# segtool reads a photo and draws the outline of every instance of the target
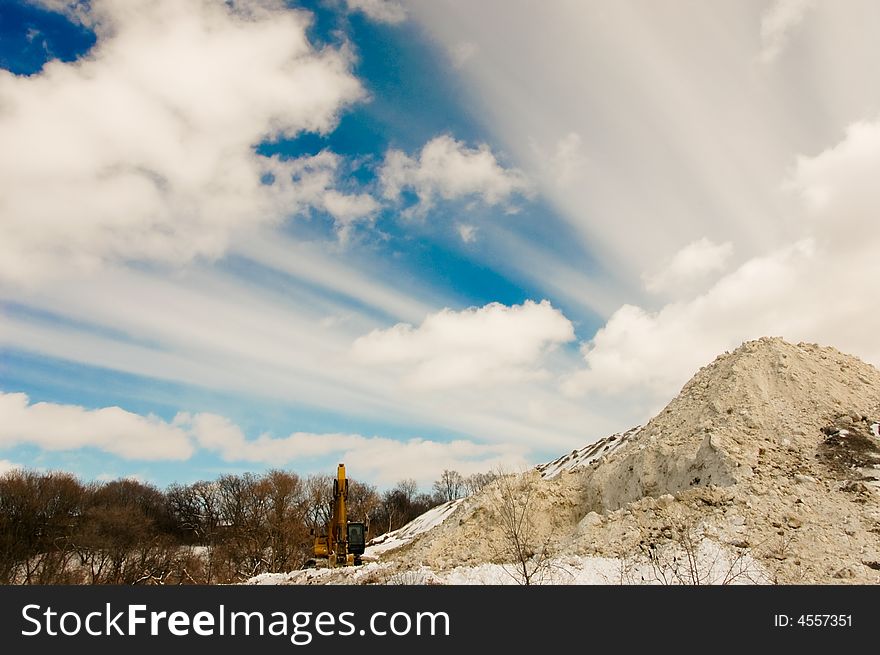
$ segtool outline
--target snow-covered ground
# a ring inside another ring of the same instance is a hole
[[[621,584],[760,584],[769,582],[770,578],[765,569],[748,555],[704,539],[693,553],[666,551],[653,560],[646,556],[630,560],[604,557],[568,556],[550,559],[537,566],[532,562],[529,566],[531,584],[557,585]],[[303,570],[282,574],[264,574],[251,579],[246,584],[264,585],[269,584],[369,584],[414,585],[434,584],[445,585],[516,585],[524,583],[523,576],[513,564],[487,563],[436,571],[424,566],[401,568],[390,562],[371,562],[362,566]]]

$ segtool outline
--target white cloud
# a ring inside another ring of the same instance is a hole
[[[643,272],[658,270],[664,258],[691,240],[707,235],[717,242],[732,241],[738,262],[794,239],[786,222],[788,205],[779,192],[778,183],[794,152],[813,152],[848,123],[880,108],[880,86],[863,83],[873,78],[880,45],[873,28],[880,19],[880,4],[871,0],[819,3],[791,35],[809,56],[785,58],[784,66],[756,68],[761,12],[772,3],[731,0],[690,3],[623,2],[615,1],[522,3],[494,0],[466,3],[455,0],[435,0],[410,4],[412,18],[446,50],[462,42],[474,43],[481,53],[460,71],[467,104],[478,109],[492,132],[492,141],[539,187],[542,202],[552,206],[557,216],[544,219],[570,241],[566,262],[588,271],[598,285],[620,288],[615,304],[641,297]],[[586,157],[562,185],[547,167],[567,134],[578,134]],[[530,260],[513,251],[499,254],[527,269],[535,268]],[[540,274],[542,289],[554,283],[552,273]],[[500,15],[504,15],[504,30],[497,29]]]
[[[366,479],[382,484],[391,484],[403,477],[412,477],[424,484],[429,484],[445,469],[455,469],[465,474],[489,470],[501,462],[522,466],[525,462],[522,448],[505,444],[480,444],[466,440],[443,442],[415,438],[403,441],[380,437],[367,437],[356,434],[319,434],[298,432],[285,437],[274,437],[264,434],[254,439],[247,439],[239,427],[224,417],[212,414],[200,414],[186,420],[191,424],[193,435],[202,447],[218,453],[227,461],[242,461],[276,465],[317,458],[330,458],[355,464],[358,479]]]
[[[646,391],[662,398],[682,385],[698,367],[747,339],[763,336],[781,336],[789,340],[826,343],[876,364],[880,363],[880,349],[876,337],[880,329],[880,316],[873,301],[880,276],[880,233],[877,229],[876,209],[880,204],[880,188],[876,183],[880,162],[880,122],[853,124],[839,144],[813,157],[800,157],[786,186],[802,196],[809,215],[803,226],[807,235],[800,241],[752,258],[721,279],[709,291],[685,301],[673,302],[655,312],[627,304],[617,311],[582,350],[588,368],[567,379],[566,390],[575,393],[589,391],[624,392]]]
[[[45,450],[69,450],[91,447],[129,459],[144,460],[187,459],[195,452],[194,445],[218,454],[226,461],[279,465],[318,458],[329,458],[357,462],[358,477],[389,485],[402,477],[415,477],[426,484],[436,478],[443,469],[450,468],[465,473],[488,470],[501,462],[521,466],[525,464],[524,447],[507,444],[481,444],[466,440],[444,442],[415,438],[402,441],[377,436],[367,437],[356,434],[321,434],[297,432],[285,437],[277,438],[264,434],[254,439],[247,439],[240,427],[224,417],[209,413],[189,414],[180,412],[170,424],[152,416],[143,416],[112,407],[89,410],[76,406],[51,403],[28,403],[27,395],[19,393],[0,393],[0,448],[23,444],[35,445]],[[0,460],[0,475],[21,466],[7,460]],[[106,473],[100,479],[116,479],[119,475]]]
[[[578,183],[583,177],[587,170],[588,161],[583,150],[583,141],[581,135],[576,132],[570,132],[557,141],[553,149],[549,154],[543,151],[537,144],[533,144],[537,157],[543,161],[543,173],[547,184],[563,189]]]
[[[285,207],[289,211],[307,211],[310,207],[326,212],[334,218],[339,236],[344,240],[356,222],[371,219],[380,208],[379,203],[367,193],[345,194],[337,190],[341,157],[329,151],[323,151],[315,155],[289,160],[272,157],[263,161],[263,170],[275,178],[264,192],[275,199],[274,205]]]
[[[809,309],[810,295],[797,287],[805,281],[800,274],[815,265],[815,253],[811,241],[805,241],[749,261],[721,280],[706,293],[690,300],[671,303],[654,312],[632,305],[622,306],[582,349],[587,369],[571,377],[564,386],[568,392],[587,392],[618,393],[642,389],[665,396],[678,389],[699,367],[708,363],[717,355],[747,339],[789,333],[790,338],[799,334],[785,329],[795,326],[802,317],[795,313]]]
[[[379,209],[379,204],[373,197],[368,194],[346,195],[334,190],[330,189],[323,194],[322,203],[325,210],[340,222],[342,230],[353,222],[372,214]]]
[[[809,10],[815,5],[815,0],[775,0],[763,13],[761,17],[761,38],[762,46],[760,58],[764,63],[769,63],[775,60],[782,52],[790,39],[791,33],[804,19]]]
[[[423,390],[450,388],[465,385],[503,385],[542,375],[541,359],[550,349],[574,339],[574,329],[569,320],[546,300],[539,303],[531,301],[510,307],[497,303],[458,312],[448,309],[427,316],[419,327],[401,323],[385,330],[376,330],[356,340],[352,349],[356,360],[369,366],[390,367],[402,373],[404,383]]]
[[[880,119],[873,121],[862,121],[848,126],[843,141],[814,157],[798,157],[793,173],[784,188],[795,190],[802,198],[808,212],[808,225],[827,240],[849,249],[877,245],[878,235],[877,208],[880,204],[877,180],[880,169]]]
[[[457,230],[460,237],[464,243],[472,243],[476,241],[478,228],[473,225],[461,223],[457,225]]]
[[[186,431],[176,424],[166,422],[155,416],[141,416],[116,407],[89,409],[74,405],[41,402],[30,403],[27,394],[0,392],[0,447],[10,447],[21,444],[31,444],[46,450],[68,450],[91,447],[129,459],[160,460],[187,460],[194,452]]]
[[[406,20],[406,12],[403,6],[395,0],[346,0],[348,8],[352,11],[360,11],[373,20],[384,23],[397,24]]]
[[[474,43],[468,42],[460,42],[457,43],[449,49],[449,54],[455,68],[461,68],[479,52],[479,48]]]
[[[656,273],[643,275],[646,289],[653,292],[671,292],[678,296],[682,290],[690,290],[693,284],[703,280],[710,275],[724,270],[733,251],[732,243],[716,244],[704,237],[687,245],[680,250]]]
[[[0,476],[23,467],[19,464],[15,463],[5,459],[0,459]]]
[[[8,299],[13,303],[26,302],[33,312],[9,312],[0,323],[0,347],[219,391],[295,403],[374,424],[392,416],[403,425],[429,425],[474,438],[539,445],[551,455],[583,445],[585,424],[596,436],[617,426],[579,401],[560,397],[553,379],[532,377],[514,384],[455,388],[429,394],[402,385],[398,368],[359,364],[351,355],[352,342],[374,329],[403,321],[417,325],[438,307],[450,306],[453,299],[431,293],[430,289],[409,296],[404,293],[408,281],[375,277],[378,265],[363,274],[357,252],[340,254],[340,259],[321,256],[306,244],[268,237],[252,245],[260,264],[298,276],[304,266],[309,274],[303,281],[267,287],[211,267],[191,266],[181,275],[159,276],[122,267],[87,283],[77,279],[64,280],[35,292],[19,292]],[[548,354],[542,366],[552,371],[565,359],[567,368],[578,365],[577,351],[560,348]],[[351,319],[327,327],[326,316],[353,314]],[[331,296],[315,294],[315,288],[333,290]],[[578,281],[559,276],[561,283]]]
[[[340,257],[338,250],[334,253],[313,243],[304,244],[276,234],[251,238],[236,244],[236,251],[255,260],[266,266],[294,277],[305,285],[325,289],[332,294],[340,295],[350,298],[360,307],[367,307],[384,312],[400,320],[413,320],[422,316],[438,303],[442,305],[444,301],[423,290],[407,294],[396,279],[383,279],[379,276],[380,262],[374,259],[366,262],[349,257]]]
[[[530,193],[530,187],[520,170],[502,168],[486,143],[472,149],[448,135],[441,135],[427,142],[417,157],[411,157],[398,150],[389,150],[380,174],[385,197],[391,200],[398,199],[404,190],[412,189],[419,198],[419,206],[422,211],[430,208],[437,196],[447,201],[475,195],[488,205],[494,205],[504,202],[516,193],[525,194]]]
[[[75,62],[50,61],[38,75],[20,78],[0,69],[0,219],[0,277],[20,282],[71,268],[93,269],[108,261],[139,260],[179,263],[199,256],[218,257],[235,235],[258,224],[274,224],[301,208],[294,203],[304,195],[293,180],[277,185],[262,185],[261,176],[280,165],[256,154],[252,147],[267,137],[306,131],[326,132],[334,126],[341,108],[363,96],[361,85],[351,73],[351,56],[345,49],[312,49],[305,35],[310,15],[270,2],[223,2],[162,0],[96,1],[76,4],[74,12],[95,29],[99,39],[89,55]],[[344,196],[328,184],[318,204],[346,225],[374,208],[363,195]]]
[[[153,416],[142,416],[113,406],[90,410],[78,406],[43,402],[31,404],[24,393],[0,393],[0,449],[28,443],[47,451],[70,450],[91,447],[132,460],[186,460],[196,452],[196,446],[219,455],[226,461],[259,463],[269,466],[285,465],[299,461],[330,458],[357,463],[357,478],[389,485],[403,477],[414,477],[427,485],[447,468],[469,473],[488,470],[500,463],[525,466],[524,447],[505,443],[482,444],[462,439],[446,442],[414,438],[403,441],[376,436],[367,437],[356,434],[319,434],[298,432],[279,438],[264,434],[249,440],[239,426],[225,417],[209,413],[189,414],[181,411],[170,423]],[[3,458],[0,462],[0,475],[21,466]],[[118,479],[118,474],[104,473],[98,479]]]

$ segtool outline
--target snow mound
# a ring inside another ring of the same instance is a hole
[[[593,444],[519,476],[513,502],[528,509],[532,544],[557,556],[561,554],[616,558],[627,562],[669,546],[693,545],[703,538],[759,561],[773,581],[787,583],[880,583],[880,447],[877,424],[880,417],[880,373],[874,367],[832,348],[803,343],[794,345],[777,338],[761,338],[722,355],[696,373],[672,402],[643,427]],[[458,567],[509,562],[509,535],[502,526],[505,501],[497,484],[493,482],[459,508],[456,522],[444,522],[413,540],[406,550],[406,561],[442,572]]]
[[[564,471],[568,471],[588,465],[602,457],[609,455],[618,449],[641,430],[641,425],[624,432],[615,434],[567,454],[547,463],[541,464],[535,467],[544,478],[552,478]]]
[[[434,528],[447,519],[465,499],[461,498],[437,506],[417,517],[397,530],[386,533],[370,541],[364,553],[365,558],[373,558],[385,552],[408,544],[417,536]]]
[[[812,344],[793,345],[775,337],[747,342],[733,352],[723,354],[709,365],[701,368],[676,397],[623,448],[611,454],[594,474],[590,504],[601,510],[613,510],[646,496],[673,494],[698,486],[730,486],[749,479],[759,465],[761,451],[786,452],[815,452],[822,429],[844,414],[860,418],[875,413],[880,405],[880,371],[852,356]]]
[[[528,544],[527,555],[546,575],[534,581],[556,584],[581,583],[691,584],[695,583],[880,583],[880,371],[859,359],[816,344],[791,344],[777,338],[761,338],[722,355],[699,370],[668,405],[646,425],[606,438],[519,475],[503,476],[470,497],[439,506],[400,529],[370,542],[371,556],[382,554],[382,560],[354,570],[275,580],[281,583],[497,584],[517,581],[511,543]],[[519,525],[528,527],[513,539],[504,516],[518,516]]]

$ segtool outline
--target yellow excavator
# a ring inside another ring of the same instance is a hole
[[[308,565],[315,566],[335,566],[360,565],[365,548],[366,527],[363,522],[347,522],[346,503],[348,496],[348,481],[346,477],[344,463],[339,463],[337,471],[337,476],[334,481],[331,516],[329,524],[323,534],[315,537],[313,555],[313,559],[309,560]]]

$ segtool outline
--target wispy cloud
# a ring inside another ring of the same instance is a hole
[[[290,159],[282,159],[278,157],[263,158],[261,162],[262,176],[271,176],[271,182],[263,185],[262,193],[271,198],[275,206],[290,214],[316,209],[327,213],[334,219],[337,233],[344,242],[357,222],[371,222],[380,208],[379,202],[369,194],[364,192],[344,193],[339,190],[341,158],[327,149],[316,155]]]
[[[803,21],[808,13],[815,5],[815,0],[773,0],[773,3],[762,13],[760,30],[762,47],[760,57],[763,62],[770,63],[777,59],[784,49],[791,38],[791,34]]]
[[[396,0],[344,0],[351,11],[357,11],[361,12],[369,18],[380,23],[398,24],[406,20],[407,14],[405,8]]]
[[[840,143],[814,156],[800,156],[785,187],[804,201],[803,238],[751,258],[717,281],[709,290],[666,305],[656,311],[630,305],[621,307],[583,348],[586,369],[567,380],[567,391],[599,391],[623,393],[648,391],[660,397],[681,386],[697,368],[746,339],[764,336],[782,336],[790,340],[826,343],[880,363],[880,351],[875,336],[880,327],[880,318],[867,298],[873,297],[880,274],[880,233],[876,228],[876,208],[880,203],[880,194],[876,182],[876,171],[880,169],[880,121],[852,124]],[[695,266],[715,250],[710,243],[696,247]]]
[[[168,278],[117,268],[112,273],[86,285],[75,279],[24,296],[36,313],[7,313],[0,329],[2,347],[158,379],[232,393],[286,401],[362,420],[428,425],[473,437],[479,441],[502,438],[511,443],[533,443],[545,449],[556,443],[564,450],[582,442],[582,426],[587,424],[599,434],[610,421],[577,401],[560,398],[552,378],[539,375],[541,369],[573,364],[574,353],[545,352],[556,342],[572,337],[570,322],[553,307],[500,307],[472,317],[461,311],[461,328],[472,335],[468,352],[475,352],[485,342],[489,353],[476,353],[475,364],[487,377],[496,376],[505,384],[482,386],[479,395],[472,392],[479,376],[462,385],[448,385],[429,393],[400,381],[430,360],[441,364],[443,351],[454,355],[454,330],[406,341],[407,346],[436,345],[442,352],[409,350],[414,359],[397,363],[359,359],[352,351],[353,342],[374,330],[388,330],[394,321],[359,307],[359,303],[335,303],[293,283],[269,287],[215,271],[189,269],[186,275]],[[391,294],[392,282],[362,280],[352,292],[399,307],[403,312],[415,314],[419,323],[435,312],[418,313],[418,300]],[[328,324],[326,316],[344,314],[348,320]],[[503,331],[480,334],[480,323]],[[334,278],[333,258],[323,274]],[[298,250],[286,251],[288,259],[296,259]],[[280,241],[279,257],[286,253]]]
[[[702,281],[711,274],[723,271],[733,252],[732,243],[715,244],[706,237],[692,242],[681,249],[657,272],[643,275],[646,288],[653,292],[670,292],[676,295],[692,290],[693,285]]]

